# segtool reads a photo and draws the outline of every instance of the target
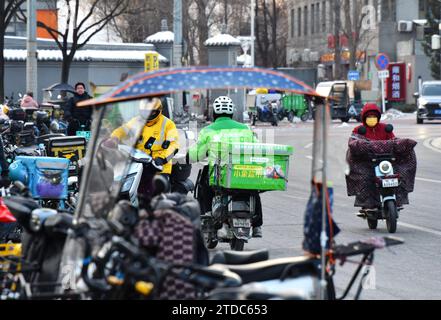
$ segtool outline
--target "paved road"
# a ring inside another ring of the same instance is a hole
[[[400,137],[412,138],[419,142],[416,148],[418,160],[417,178],[414,193],[410,194],[410,205],[405,207],[401,214],[396,235],[406,241],[404,245],[377,251],[375,258],[375,289],[363,290],[362,299],[441,299],[441,279],[438,274],[441,267],[441,214],[440,205],[437,200],[441,195],[441,150],[435,138],[441,136],[441,123],[429,123],[422,125],[416,125],[413,115],[389,121],[395,126],[395,134]],[[263,239],[252,239],[244,249],[252,249],[269,248],[271,257],[281,257],[302,254],[301,248],[303,236],[303,217],[310,190],[312,141],[312,122],[295,124],[283,123],[273,131],[271,126],[260,125],[256,129],[261,130],[260,137],[271,137],[274,131],[275,143],[294,145],[295,151],[291,159],[288,190],[284,192],[269,192],[262,195],[264,211]],[[331,124],[329,154],[329,164],[330,179],[334,184],[334,217],[343,231],[336,238],[338,244],[388,234],[384,222],[379,222],[378,230],[369,230],[365,221],[354,215],[359,210],[353,207],[353,198],[347,197],[344,175],[346,166],[345,155],[348,136],[357,123],[352,122],[345,126],[336,121]],[[356,264],[347,264],[337,268],[336,284],[340,293],[348,282]],[[220,244],[217,249],[228,249],[228,245]]]

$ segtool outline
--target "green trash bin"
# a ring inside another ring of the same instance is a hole
[[[309,117],[308,110],[308,106],[305,100],[304,95],[296,94],[286,94],[282,99],[282,106],[283,110],[282,117],[287,117],[291,123],[295,117],[301,118],[302,121],[306,121]]]
[[[268,191],[271,190],[286,190],[288,180],[287,180],[289,169],[289,158],[293,153],[293,147],[286,145],[255,143],[219,143],[210,149],[209,159],[210,185],[230,189],[239,189]]]

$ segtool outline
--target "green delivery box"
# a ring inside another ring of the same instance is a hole
[[[254,143],[216,143],[211,146],[209,157],[210,185],[220,187],[231,189],[263,190],[286,190],[289,166],[289,158],[293,153],[293,147],[285,145]]]

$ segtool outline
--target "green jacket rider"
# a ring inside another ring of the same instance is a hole
[[[197,143],[189,149],[189,157],[191,161],[201,161],[208,157],[210,159],[216,159],[217,144],[236,143],[258,142],[254,132],[246,125],[238,122],[232,119],[234,111],[234,105],[232,100],[226,96],[221,96],[216,98],[213,104],[214,118],[214,123],[202,129],[199,134]],[[201,206],[201,211],[205,213],[211,210],[214,193],[209,184],[209,177],[208,166],[205,166],[202,172],[200,186],[204,192],[198,192],[198,200]],[[262,213],[260,197],[256,195],[256,214],[252,221],[253,231],[253,237],[262,237]],[[223,228],[218,231],[218,237],[226,237],[228,226],[224,224]]]

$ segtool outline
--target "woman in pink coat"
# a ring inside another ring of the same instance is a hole
[[[25,109],[38,108],[39,106],[37,102],[33,99],[33,93],[31,92],[27,92],[24,96],[21,101],[21,108]]]

